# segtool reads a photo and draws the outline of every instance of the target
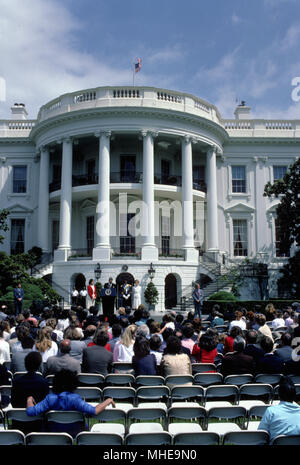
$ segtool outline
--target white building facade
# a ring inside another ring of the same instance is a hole
[[[159,291],[159,310],[175,306],[182,296],[190,294],[192,283],[206,276],[214,281],[233,264],[242,262],[248,257],[267,264],[269,276],[268,289],[270,297],[277,297],[278,271],[293,250],[279,257],[277,244],[281,234],[276,225],[276,209],[279,199],[262,197],[266,182],[283,177],[288,168],[299,156],[300,140],[300,120],[287,121],[251,119],[250,108],[243,103],[235,109],[235,119],[224,120],[215,106],[190,94],[148,87],[100,87],[63,95],[41,107],[36,120],[28,120],[24,104],[13,105],[11,119],[0,121],[0,209],[9,209],[9,230],[0,249],[8,253],[20,253],[34,246],[42,247],[44,254],[44,264],[40,269],[40,275],[51,274],[53,286],[69,302],[71,289],[95,277],[94,270],[99,262],[102,272],[100,280],[103,284],[111,276],[119,283],[126,277],[130,280],[139,279],[143,290],[149,281],[148,269],[151,263],[155,271],[154,283]],[[249,297],[259,298],[251,288]]]

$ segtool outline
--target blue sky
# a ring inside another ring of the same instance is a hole
[[[11,104],[15,102],[25,102],[30,116],[35,119],[39,106],[65,92],[104,85],[132,85],[132,61],[139,55],[142,59],[142,71],[136,75],[136,85],[145,85],[178,90],[192,93],[217,105],[224,118],[232,118],[237,99],[246,101],[252,108],[252,115],[256,117],[300,119],[300,103],[295,103],[291,97],[292,88],[291,79],[300,75],[300,0],[126,0],[0,0],[0,74],[6,81],[6,102],[0,102],[0,118],[9,118]]]

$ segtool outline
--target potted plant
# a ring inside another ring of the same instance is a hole
[[[144,292],[144,294],[145,302],[149,304],[149,310],[153,310],[155,309],[155,305],[158,303],[159,299],[159,295],[158,291],[156,287],[153,283],[154,282],[150,281],[147,286]]]

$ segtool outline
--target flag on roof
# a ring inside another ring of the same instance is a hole
[[[140,71],[141,67],[142,60],[140,59],[142,58],[137,58],[137,63],[136,61],[134,70],[136,73]]]

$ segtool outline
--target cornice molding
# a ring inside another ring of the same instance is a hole
[[[97,117],[103,119],[108,116],[122,116],[126,117],[139,116],[144,116],[148,118],[158,118],[170,120],[175,120],[188,122],[210,131],[210,132],[218,137],[222,143],[229,138],[225,129],[217,123],[200,116],[188,114],[179,111],[156,108],[134,107],[109,107],[107,108],[100,108],[79,110],[54,116],[35,125],[30,134],[30,139],[33,140],[48,129],[58,126],[63,123],[73,121]],[[91,133],[95,133],[94,129]]]

